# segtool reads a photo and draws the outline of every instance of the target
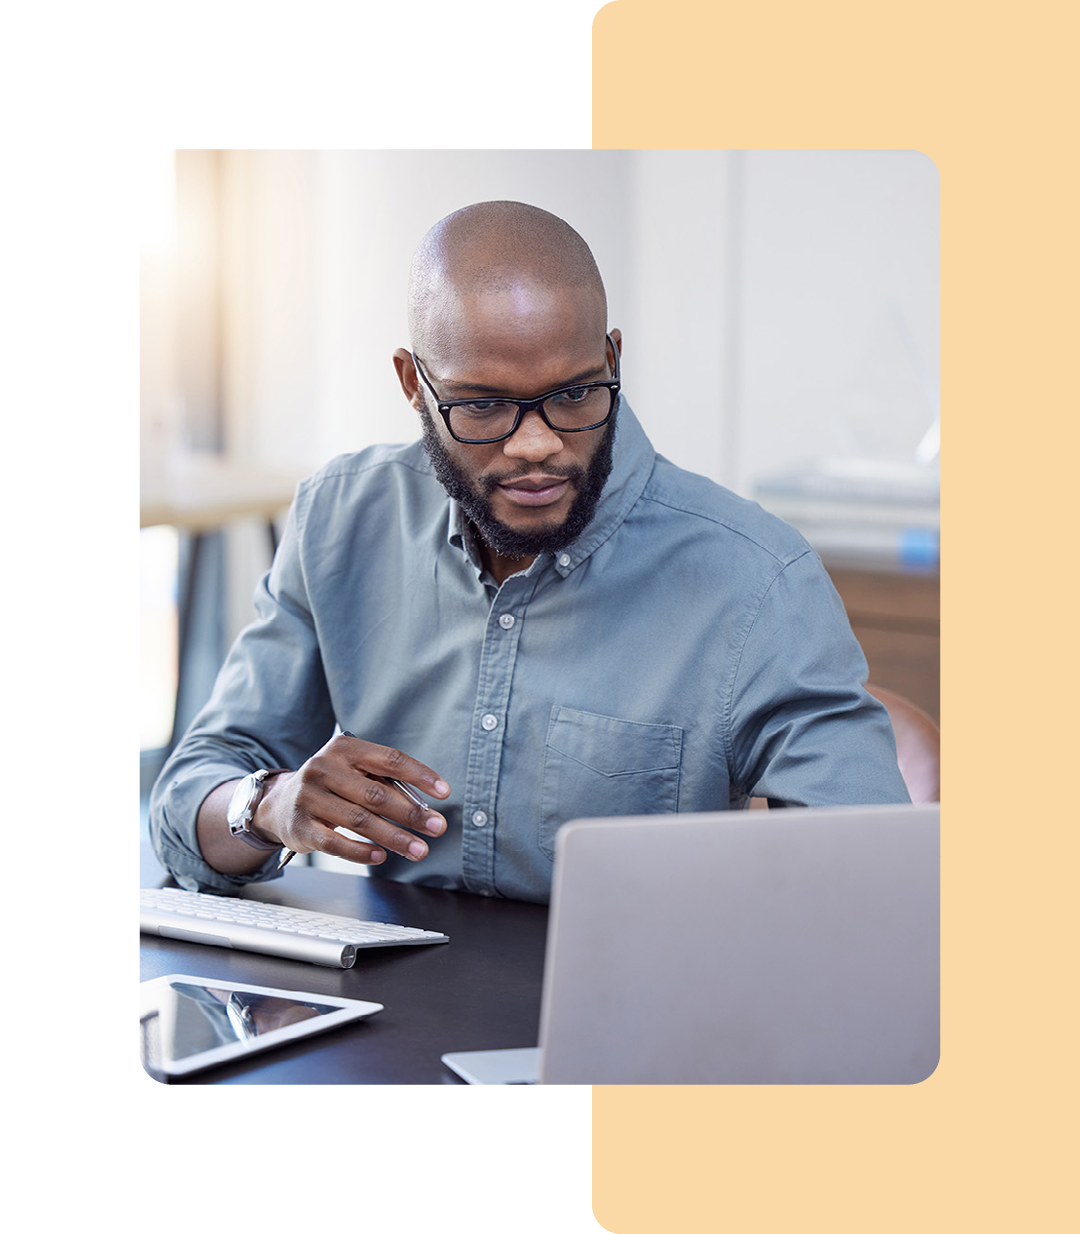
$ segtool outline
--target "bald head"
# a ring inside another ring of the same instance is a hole
[[[445,346],[447,330],[464,300],[496,295],[510,305],[528,303],[532,297],[573,291],[590,300],[602,323],[606,323],[606,297],[600,274],[588,245],[566,222],[551,213],[523,203],[495,200],[466,207],[437,222],[422,240],[411,265],[408,293],[408,316],[412,345],[418,354],[430,354]]]

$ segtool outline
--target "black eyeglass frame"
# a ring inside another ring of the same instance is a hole
[[[443,400],[435,390],[414,353],[410,354],[417,372],[435,400],[437,408],[451,436],[461,444],[490,444],[510,438],[517,431],[527,411],[536,410],[549,428],[557,434],[590,431],[607,425],[615,409],[618,394],[621,388],[619,350],[611,336],[607,335],[606,340],[611,346],[614,358],[614,373],[612,379],[597,382],[575,383],[549,391],[532,400],[521,400],[508,397],[478,398]],[[552,423],[542,407],[548,399],[568,391],[594,388],[608,388],[612,394],[608,413],[595,423],[577,428],[561,428]],[[498,402],[517,405],[517,413],[512,426],[508,431],[495,437],[478,439],[461,437],[453,429],[450,423],[450,415],[454,407],[471,405],[479,402]]]

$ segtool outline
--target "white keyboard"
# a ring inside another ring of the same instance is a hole
[[[251,951],[333,967],[352,968],[358,948],[427,944],[449,941],[447,934],[416,928],[362,921],[352,918],[255,901],[186,891],[174,888],[142,889],[139,915],[141,932],[184,941],[197,942]]]

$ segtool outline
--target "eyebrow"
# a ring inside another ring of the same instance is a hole
[[[481,395],[496,396],[509,400],[514,399],[505,390],[476,383],[462,382],[443,382],[444,389]],[[610,380],[602,375],[606,370],[606,365],[600,368],[594,367],[583,371],[571,378],[535,396],[581,384],[587,384],[591,381]]]

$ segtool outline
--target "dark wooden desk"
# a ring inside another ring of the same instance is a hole
[[[383,1002],[384,1009],[369,1020],[192,1077],[191,1083],[402,1084],[453,1084],[461,1082],[439,1061],[447,1051],[530,1046],[537,1044],[547,913],[545,906],[421,888],[307,868],[290,868],[282,879],[244,889],[243,897],[443,931],[451,937],[448,944],[360,951],[354,969],[342,970],[212,946],[141,936],[141,980],[179,973]],[[140,875],[143,886],[164,886],[168,879],[145,845]]]

